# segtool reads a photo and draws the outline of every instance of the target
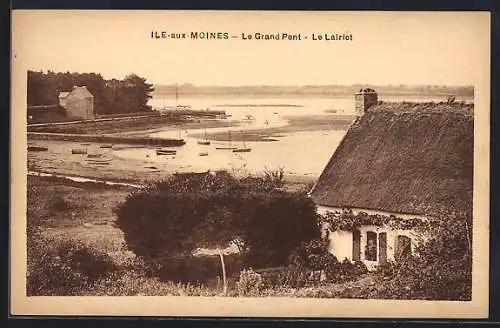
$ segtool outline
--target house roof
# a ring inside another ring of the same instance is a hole
[[[88,97],[93,98],[93,96],[87,88],[86,86],[75,86],[73,89],[72,93],[74,93],[80,96],[81,97]]]
[[[404,103],[379,103],[354,121],[329,161],[311,192],[311,196],[316,203],[323,206],[360,208],[399,213],[433,215],[444,209],[452,209],[461,213],[471,214],[473,193],[473,157],[474,139],[473,104],[455,103]]]
[[[59,98],[65,98],[72,94],[78,97],[83,98],[93,98],[93,96],[87,88],[86,86],[74,86],[71,92],[60,92],[59,94]]]

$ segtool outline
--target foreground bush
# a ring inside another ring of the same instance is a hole
[[[247,266],[266,266],[285,263],[291,251],[302,243],[319,236],[318,217],[314,203],[303,193],[292,193],[281,190],[281,182],[279,177],[247,177],[238,179],[225,172],[218,172],[213,174],[179,174],[132,193],[116,210],[118,227],[124,232],[126,242],[130,250],[149,261],[155,261],[174,256],[189,256],[198,247],[223,249],[231,242],[237,241],[241,252],[249,254],[246,258]]]
[[[79,295],[91,289],[96,282],[104,278],[114,271],[116,267],[108,255],[77,241],[71,240],[66,240],[48,239],[38,236],[35,241],[31,240],[28,249],[27,292],[27,296],[37,296],[41,295],[54,296]]]
[[[262,276],[258,273],[254,272],[251,268],[249,269],[241,271],[239,279],[236,284],[236,288],[238,296],[243,297],[255,297],[260,296],[264,286]]]
[[[444,216],[438,220],[431,221],[424,229],[429,238],[416,248],[416,254],[401,261],[384,265],[377,271],[381,277],[380,287],[372,292],[372,297],[383,298],[414,299],[445,300],[471,300],[472,278],[472,234],[470,228],[469,220],[463,217],[455,216]]]
[[[344,259],[341,263],[328,250],[328,239],[315,239],[296,248],[290,255],[287,265],[280,270],[275,271],[265,276],[266,285],[275,287],[279,286],[300,287],[317,285],[321,282],[334,282],[338,283],[355,280],[368,272],[367,268],[363,263],[358,261],[354,262]]]
[[[177,283],[184,283],[207,284],[212,282],[216,278],[222,279],[223,274],[220,259],[218,255],[210,256],[186,256],[163,259],[154,263],[149,262],[147,268],[148,276],[153,277],[158,277],[162,282],[171,281]],[[243,266],[242,262],[238,253],[224,256],[226,272],[228,277],[238,276]]]
[[[144,274],[132,271],[127,273],[123,271],[100,280],[85,294],[91,296],[216,296],[220,294],[220,290],[213,288],[208,288],[206,285],[175,282],[161,282],[158,278],[145,276]]]

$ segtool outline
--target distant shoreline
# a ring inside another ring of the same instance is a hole
[[[296,99],[311,98],[336,99],[340,98],[353,97],[353,93],[334,94],[312,93],[305,93],[301,94],[293,93],[260,94],[252,93],[240,93],[236,94],[228,93],[195,93],[179,92],[181,98],[214,98],[255,99],[288,99],[292,98]],[[412,98],[427,97],[439,97],[443,99],[451,93],[421,93],[413,92],[403,93],[379,92],[378,94],[380,98],[387,97],[408,97]],[[176,93],[171,93],[153,92],[153,98],[174,98]],[[474,95],[456,95],[458,99],[473,99]]]
[[[287,104],[217,104],[212,107],[304,107],[303,105]]]
[[[360,90],[368,87],[376,90],[380,96],[430,97],[445,97],[452,94],[459,98],[464,97],[474,97],[474,87],[470,85],[448,85],[407,85],[403,84],[395,85],[373,85],[363,84],[341,85],[263,85],[229,86],[217,86],[186,84],[176,85],[154,84],[153,96],[158,97],[175,97],[177,94],[181,99],[184,97],[212,97],[257,98],[302,98],[317,97],[328,98],[351,97]]]

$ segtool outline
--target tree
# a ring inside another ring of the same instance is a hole
[[[252,219],[247,221],[245,228],[244,241],[249,248],[250,256],[248,260],[251,266],[256,267],[271,265],[280,265],[285,264],[291,251],[305,242],[316,238],[321,234],[318,223],[318,217],[316,214],[316,208],[312,200],[301,193],[290,193],[274,192],[257,198],[252,211]]]
[[[61,72],[57,73],[50,71],[46,73],[32,71],[28,71],[28,105],[53,105],[58,103],[58,96],[60,92],[70,92],[74,86],[86,86],[94,97],[94,109],[97,114],[127,113],[147,111],[152,110],[151,106],[148,106],[148,102],[152,97],[151,93],[154,91],[153,85],[146,82],[146,79],[134,74],[126,76],[124,80],[118,80],[114,79],[107,81],[100,74],[94,73],[83,73]]]
[[[119,93],[125,101],[123,105],[125,104],[124,111],[129,112],[134,112],[149,111],[152,109],[151,106],[147,106],[148,102],[152,97],[151,93],[154,91],[153,85],[146,83],[146,79],[138,76],[135,74],[131,74],[126,76],[124,80],[119,89]]]
[[[27,82],[27,101],[28,105],[32,106],[39,105],[51,105],[57,103],[57,94],[53,85],[51,82],[43,72],[28,71]]]
[[[254,253],[264,256],[265,261],[260,261],[262,265],[270,265],[285,262],[292,250],[302,243],[318,236],[319,230],[315,205],[305,194],[291,193],[280,190],[271,179],[251,177],[238,179],[225,172],[216,173],[177,175],[132,193],[116,210],[118,227],[123,230],[128,247],[139,256],[150,261],[181,255],[188,256],[198,247],[218,248],[224,272],[223,255],[222,250],[232,242],[239,241],[241,250],[246,253]]]

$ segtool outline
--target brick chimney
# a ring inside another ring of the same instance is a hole
[[[360,89],[359,92],[355,93],[355,110],[356,114],[360,116],[364,114],[365,112],[369,110],[369,108],[376,105],[378,101],[378,96],[377,92],[373,89],[369,88],[363,88],[365,89]]]

